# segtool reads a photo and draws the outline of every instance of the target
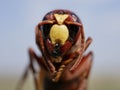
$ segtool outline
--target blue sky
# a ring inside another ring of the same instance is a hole
[[[87,52],[90,50],[94,51],[95,56],[94,61],[92,72],[96,75],[103,73],[105,74],[116,75],[120,76],[120,73],[118,73],[120,66],[120,40],[119,42],[120,36],[120,1],[118,0],[57,0],[43,0],[45,1],[37,0],[19,0],[21,1],[13,0],[1,0],[0,3],[0,74],[2,75],[6,75],[10,74],[12,75],[17,74],[21,74],[25,67],[28,63],[29,62],[28,57],[27,50],[29,47],[33,47],[35,51],[39,54],[41,54],[40,53],[37,48],[35,42],[35,35],[34,30],[37,23],[41,21],[42,17],[48,12],[55,9],[67,9],[71,10],[77,14],[81,19],[84,25],[84,26],[86,37],[90,36],[93,38],[93,42],[87,51]]]

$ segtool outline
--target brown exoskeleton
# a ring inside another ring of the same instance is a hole
[[[29,49],[30,64],[28,66],[24,74],[20,84],[22,84],[23,84],[24,80],[26,79],[29,68],[33,73],[33,75],[35,83],[36,90],[86,90],[87,86],[87,82],[93,58],[93,56],[92,52],[90,52],[86,55],[84,55],[84,53],[90,44],[92,40],[90,37],[85,41],[84,31],[82,23],[75,13],[72,12],[68,10],[55,10],[48,13],[44,16],[43,21],[39,23],[36,27],[36,43],[42,54],[42,56],[37,56],[35,52],[34,52],[32,48]],[[33,62],[34,62],[34,59],[37,62],[40,67],[40,71],[39,73],[35,70]],[[21,87],[21,85],[19,85],[19,90]]]

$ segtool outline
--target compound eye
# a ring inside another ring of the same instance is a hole
[[[72,24],[68,25],[67,26],[69,30],[69,34],[70,36],[69,35],[70,40],[74,41],[75,38],[80,28],[80,27],[76,25],[70,25]]]
[[[52,26],[52,24],[46,24],[42,26],[42,30],[43,32],[44,38],[48,38],[49,37],[49,33]]]

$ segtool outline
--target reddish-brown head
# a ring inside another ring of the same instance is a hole
[[[44,43],[45,45],[45,47],[48,53],[51,57],[55,59],[55,62],[61,62],[61,58],[68,52],[75,43],[77,40],[80,34],[80,30],[82,29],[82,24],[80,20],[75,13],[72,12],[67,10],[55,10],[53,11],[52,11],[46,14],[43,19],[42,24],[40,28],[42,30]]]

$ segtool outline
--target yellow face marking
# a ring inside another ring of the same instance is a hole
[[[68,28],[64,25],[60,25],[56,24],[54,25],[53,25],[50,31],[50,38],[52,42],[52,44],[54,44],[58,42],[63,45],[64,45],[64,44],[68,38],[69,37],[69,33]]]
[[[59,24],[63,24],[63,23],[65,20],[66,18],[67,20],[68,16],[67,14],[54,14],[55,17],[58,23]]]

